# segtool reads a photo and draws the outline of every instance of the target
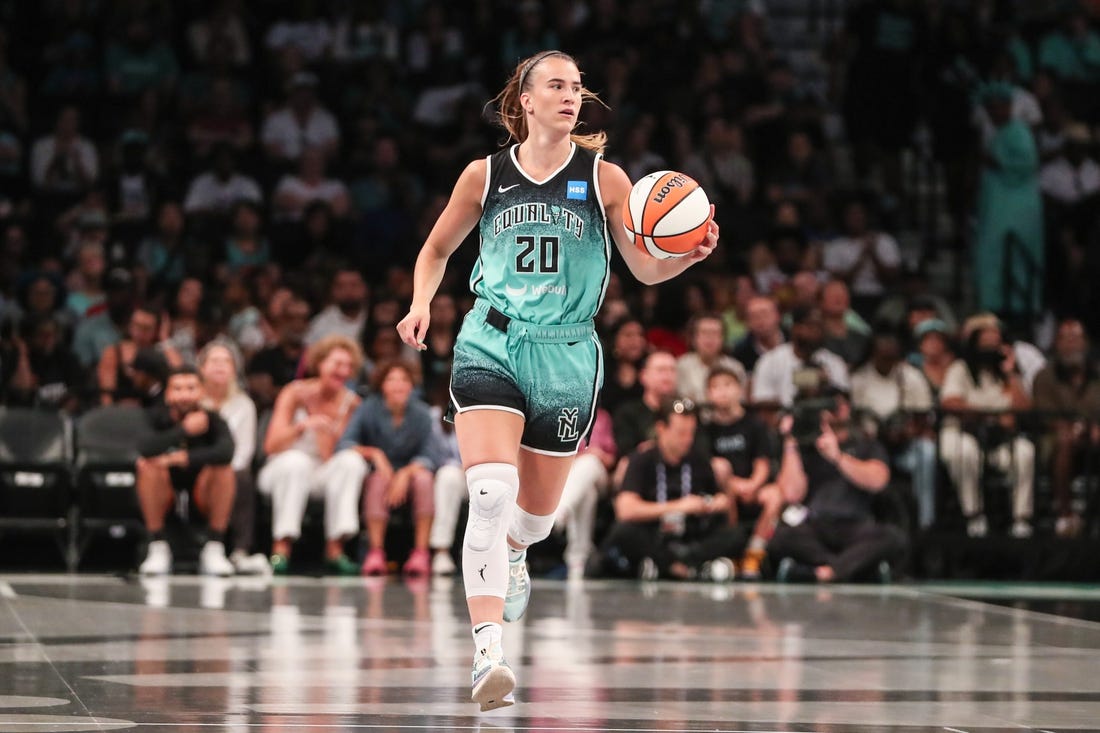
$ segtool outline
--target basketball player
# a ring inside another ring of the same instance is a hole
[[[622,226],[621,206],[632,186],[622,169],[601,159],[606,134],[574,135],[582,100],[595,96],[583,87],[576,61],[561,51],[545,51],[520,62],[497,100],[499,120],[516,144],[467,166],[419,255],[414,272],[414,297],[408,315],[396,326],[404,342],[423,351],[431,304],[450,256],[476,224],[480,226],[480,255],[470,279],[476,302],[464,320],[454,351],[450,406],[471,499],[462,555],[463,574],[475,645],[471,697],[484,711],[512,704],[515,679],[501,652],[502,620],[515,621],[525,612],[531,590],[525,560],[526,548],[550,535],[558,503],[579,443],[593,421],[595,400],[602,383],[602,352],[592,322],[603,300],[609,274],[610,238],[614,241],[633,274],[646,285],[668,280],[712,253],[719,235],[712,211],[707,234],[689,256],[659,261],[636,249]]]

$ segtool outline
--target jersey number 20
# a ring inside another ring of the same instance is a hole
[[[543,273],[559,273],[559,239],[555,236],[545,236],[537,238],[529,235],[521,235],[516,237],[516,245],[523,248],[516,257],[516,272],[524,274]]]

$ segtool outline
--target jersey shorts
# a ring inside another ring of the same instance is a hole
[[[193,492],[198,480],[201,469],[188,466],[186,467],[171,467],[169,470],[170,482],[173,488],[177,492]]]
[[[510,319],[479,298],[465,317],[455,345],[450,390],[450,415],[477,410],[495,409],[515,413],[526,419],[520,445],[525,449],[545,455],[570,456],[577,452],[580,441],[590,430],[595,414],[595,402],[603,381],[602,350],[592,323],[553,325],[538,325]]]

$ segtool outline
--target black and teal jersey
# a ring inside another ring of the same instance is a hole
[[[610,241],[598,181],[598,167],[601,154],[571,143],[571,151],[564,165],[542,182],[535,181],[520,168],[516,155],[518,144],[487,157],[487,170],[480,225],[480,253],[471,276],[471,290],[505,315],[516,320],[539,324],[581,323],[593,319],[603,300],[609,277]]]

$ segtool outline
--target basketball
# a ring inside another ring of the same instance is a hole
[[[638,248],[657,258],[664,259],[688,255],[701,243],[707,232],[707,223],[710,216],[710,202],[705,192],[693,178],[675,171],[659,171],[644,176],[635,183],[623,206],[624,226]]]

